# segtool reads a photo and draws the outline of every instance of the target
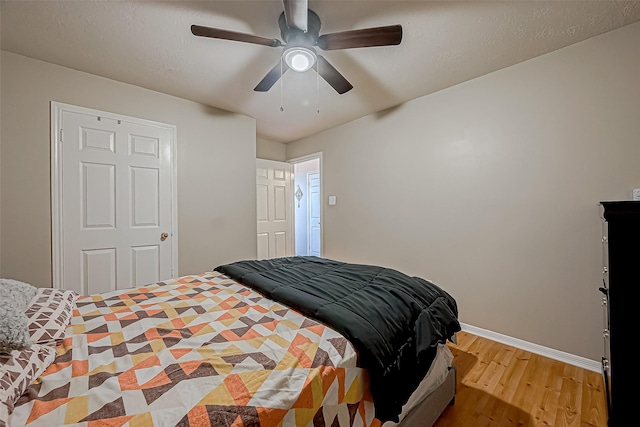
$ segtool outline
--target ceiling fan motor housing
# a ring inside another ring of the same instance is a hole
[[[297,28],[287,26],[286,19],[284,13],[281,13],[278,22],[281,31],[281,35],[284,42],[289,47],[299,46],[312,49],[316,45],[321,25],[320,19],[316,13],[309,9],[308,12],[307,33]]]

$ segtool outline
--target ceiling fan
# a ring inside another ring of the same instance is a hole
[[[340,94],[346,93],[353,88],[352,84],[322,56],[316,53],[316,47],[326,51],[344,49],[379,46],[398,45],[402,39],[402,25],[395,25],[346,31],[319,35],[321,21],[317,14],[308,8],[308,0],[283,0],[284,11],[280,16],[278,22],[283,41],[249,34],[197,25],[191,25],[191,32],[198,36],[236,41],[274,47],[284,47],[281,59],[254,88],[255,91],[266,92],[290,69],[297,72],[304,72],[312,68],[331,86]]]

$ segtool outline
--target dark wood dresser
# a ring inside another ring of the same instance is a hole
[[[615,407],[612,397],[612,359],[624,358],[621,348],[623,339],[621,331],[624,324],[622,298],[625,294],[627,299],[631,298],[631,293],[640,276],[640,201],[606,201],[601,203],[604,221],[603,228],[603,283],[600,289],[603,295],[604,328],[603,333],[604,340],[603,369],[607,399],[608,415],[608,426],[618,426],[625,422],[625,415],[621,406]],[[616,382],[616,389],[633,389],[637,376],[631,375],[627,372],[617,376]],[[621,365],[617,365],[618,372],[622,372]],[[633,318],[626,315],[627,323]]]

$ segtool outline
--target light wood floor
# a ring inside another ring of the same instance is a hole
[[[573,426],[590,427],[606,427],[606,405],[603,381],[601,373],[591,371],[460,331],[457,335],[457,345],[450,344],[457,370],[457,386],[455,403],[446,409],[434,427],[452,427],[513,426],[534,427],[543,426],[564,427]]]

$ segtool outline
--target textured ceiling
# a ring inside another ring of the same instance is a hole
[[[309,1],[309,7],[319,15],[322,22],[320,34],[395,24],[402,24],[404,36],[401,45],[321,52],[355,87],[349,92],[340,96],[312,70],[301,74],[290,72],[267,93],[254,92],[253,88],[279,60],[283,49],[193,36],[189,26],[196,24],[281,39],[277,22],[283,7],[282,1],[55,1],[3,1],[1,5],[1,45],[4,50],[147,88],[256,118],[258,137],[280,142],[289,142],[364,116],[385,110],[408,101],[640,20],[640,1],[406,1]]]

